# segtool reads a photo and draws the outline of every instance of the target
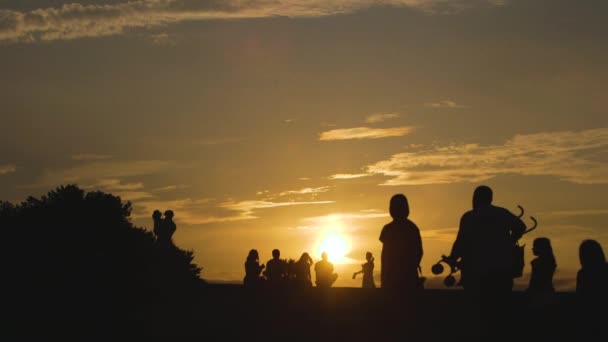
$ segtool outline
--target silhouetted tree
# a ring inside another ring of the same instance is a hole
[[[31,314],[32,305],[38,309],[33,314],[57,314],[56,310],[61,310],[70,317],[85,317],[89,313],[103,318],[114,317],[118,314],[128,315],[131,308],[162,307],[205,282],[200,278],[201,268],[193,263],[193,252],[177,248],[167,249],[158,247],[153,234],[143,228],[135,226],[130,219],[132,207],[130,202],[123,202],[120,197],[99,191],[86,192],[75,185],[66,185],[58,188],[39,198],[31,197],[16,205],[6,202],[0,202],[0,225],[5,243],[2,249],[3,279],[11,294],[14,312],[18,316],[20,309],[25,314]]]

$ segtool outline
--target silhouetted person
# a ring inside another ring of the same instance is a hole
[[[259,264],[259,255],[257,249],[251,249],[247,257],[245,264],[245,275],[243,283],[245,287],[259,287],[263,280],[261,273],[265,266]]]
[[[162,214],[159,210],[154,210],[153,215],[152,213],[153,223],[153,232],[157,240],[158,240],[160,234],[162,234],[161,231],[161,227],[163,223]]]
[[[326,252],[323,252],[322,255],[322,260],[321,260],[315,264],[316,282],[317,287],[323,288],[327,288],[331,287],[336,280],[338,276],[334,271],[334,265],[328,261],[328,256]]]
[[[272,254],[273,258],[269,260],[266,264],[266,270],[263,272],[270,285],[275,286],[282,284],[286,278],[287,274],[287,264],[284,260],[280,259],[280,251],[277,249],[273,249]]]
[[[381,258],[381,287],[388,289],[414,290],[420,286],[418,268],[423,255],[422,243],[419,229],[415,223],[408,219],[409,213],[409,206],[407,198],[402,194],[397,194],[391,197],[389,211],[393,221],[385,225],[382,230],[379,239],[383,244]]]
[[[579,308],[578,317],[582,334],[593,338],[593,340],[600,340],[608,335],[605,325],[605,311],[608,304],[608,264],[602,247],[598,241],[590,239],[582,241],[579,247],[579,259],[581,267],[577,273],[576,284],[576,293],[579,304]]]
[[[577,274],[576,291],[577,295],[585,304],[602,300],[606,301],[606,293],[608,290],[608,266],[604,252],[598,241],[589,239],[583,241],[579,248],[579,258],[581,267]]]
[[[304,252],[301,256],[299,260],[295,264],[295,271],[296,269],[295,278],[296,282],[299,287],[312,287],[311,271],[311,267],[313,264],[313,260],[307,252]]]
[[[373,275],[374,265],[374,258],[371,252],[366,252],[366,263],[362,264],[362,269],[352,275],[354,280],[358,274],[363,274],[362,284],[362,288],[376,288]]]
[[[556,268],[557,267],[550,240],[545,237],[538,237],[533,242],[532,252],[536,257],[531,262],[531,275],[528,288],[527,289],[528,294],[532,296],[532,300],[541,304],[548,301],[554,293],[553,278]]]
[[[153,230],[156,236],[157,244],[163,247],[170,247],[174,246],[173,242],[172,237],[176,230],[176,225],[173,220],[174,214],[172,210],[166,210],[164,214],[164,218],[160,215],[160,211],[155,210],[153,214],[154,226]]]
[[[473,196],[473,209],[465,213],[461,218],[457,237],[453,245],[450,257],[454,260],[461,259],[461,280],[465,293],[470,301],[469,306],[476,319],[482,318],[489,319],[489,323],[503,323],[501,330],[508,329],[506,320],[509,313],[510,298],[513,285],[513,254],[515,242],[521,237],[526,229],[525,223],[518,217],[504,208],[492,205],[493,195],[492,190],[487,186],[480,186],[475,189]],[[485,328],[490,329],[499,328],[483,324]]]

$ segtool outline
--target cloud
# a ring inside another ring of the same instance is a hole
[[[552,217],[572,217],[585,216],[608,215],[608,209],[584,209],[580,210],[569,210],[557,211],[538,213],[541,215]]]
[[[310,188],[304,188],[299,190],[295,190],[285,191],[280,193],[279,196],[293,195],[310,194],[314,194],[323,193],[328,191],[330,187],[328,186],[322,186],[324,187]]]
[[[370,174],[364,173],[360,174],[335,174],[328,177],[326,178],[331,179],[339,179],[337,180],[352,179],[357,178],[366,177],[370,176]]]
[[[389,159],[377,162],[366,167],[367,174],[388,176],[390,178],[381,185],[407,185],[438,184],[468,182],[477,183],[490,179],[499,175],[512,174],[530,176],[552,176],[564,181],[582,184],[608,184],[608,127],[581,131],[564,131],[517,135],[501,145],[493,145],[465,144],[435,147],[431,149],[394,154]]]
[[[81,154],[72,155],[70,159],[77,161],[93,161],[110,159],[112,157],[109,155],[98,154],[88,153],[83,153]]]
[[[245,139],[241,138],[234,138],[229,137],[225,138],[209,139],[198,141],[195,143],[205,146],[210,146],[227,144],[236,143],[241,141]]]
[[[285,202],[275,202],[259,200],[245,200],[247,201],[233,202],[227,202],[222,204],[221,207],[229,210],[238,212],[238,215],[233,218],[237,220],[248,219],[254,219],[259,218],[254,215],[254,211],[261,209],[300,205],[308,205],[329,204],[336,203],[333,201],[317,201]]]
[[[339,140],[362,139],[377,139],[381,138],[403,136],[413,131],[413,127],[407,126],[401,126],[403,127],[383,128],[360,127],[343,129],[337,129],[321,132],[319,140],[324,141]]]
[[[377,123],[392,119],[398,118],[400,115],[396,113],[376,113],[367,117],[365,121],[367,123]]]
[[[453,101],[449,100],[441,100],[443,101],[435,102],[425,103],[425,106],[433,108],[439,108],[456,109],[467,108],[467,106],[459,104]]]
[[[278,16],[294,17],[315,17],[350,13],[376,6],[410,7],[429,13],[456,13],[476,5],[500,6],[501,2],[493,0],[329,0],[210,0],[134,0],[128,1],[96,4],[90,1],[86,3],[66,3],[57,7],[40,7],[28,11],[7,9],[0,9],[0,40],[13,41],[40,41],[67,40],[88,37],[96,37],[120,34],[135,28],[151,28],[178,22],[215,19],[254,18]]]
[[[143,201],[139,201],[133,204],[136,208],[132,216],[136,219],[151,218],[152,212],[156,210],[164,211],[170,209],[174,211],[176,222],[191,225],[198,225],[221,222],[227,222],[239,220],[239,218],[234,216],[226,216],[216,215],[208,212],[212,204],[212,200],[207,198],[187,198],[166,200],[149,197]]]
[[[4,165],[0,165],[0,175],[10,174],[11,173],[16,172],[16,166],[12,164],[8,164]]]
[[[377,219],[381,218],[385,219],[389,217],[388,213],[375,210],[363,210],[356,212],[351,212],[335,213],[319,216],[307,217],[301,220],[301,224],[295,227],[287,228],[291,230],[306,231],[317,231],[322,229],[339,230],[347,230],[352,231],[359,228],[355,222],[361,220]]]
[[[35,187],[46,187],[70,183],[74,184],[83,183],[91,183],[95,184],[99,182],[108,181],[114,184],[119,179],[129,177],[153,174],[161,172],[175,166],[171,161],[155,160],[141,160],[139,161],[95,161],[86,163],[70,168],[58,170],[46,170],[37,184],[33,185]]]
[[[89,185],[84,186],[85,189],[98,188],[113,191],[111,190],[123,191],[127,191],[140,190],[144,188],[144,184],[140,182],[130,183],[123,184],[120,179],[100,179],[96,183]]]

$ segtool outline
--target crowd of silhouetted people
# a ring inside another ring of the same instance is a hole
[[[272,252],[272,258],[265,263],[260,264],[259,252],[255,249],[250,250],[245,262],[245,276],[243,282],[244,286],[250,288],[270,287],[275,288],[288,287],[286,286],[304,288],[313,287],[311,269],[314,265],[315,276],[315,283],[317,287],[331,287],[337,278],[337,274],[334,271],[334,265],[328,261],[327,253],[323,252],[321,256],[321,260],[315,263],[309,253],[304,252],[298,260],[291,259],[287,260],[281,258],[280,250],[275,248]]]
[[[536,219],[534,228],[529,229],[519,216],[502,207],[493,205],[493,191],[487,186],[482,185],[475,189],[472,202],[472,209],[463,214],[460,221],[457,235],[449,255],[443,257],[443,261],[460,271],[459,285],[463,288],[472,320],[488,331],[504,330],[512,312],[508,309],[515,279],[521,277],[524,265],[523,248],[518,243],[522,236],[536,227]],[[421,276],[420,265],[423,254],[423,246],[419,228],[409,218],[409,204],[405,194],[396,194],[390,199],[389,210],[392,220],[382,228],[379,239],[382,243],[380,285],[382,289],[397,290],[400,295],[414,293],[423,288],[425,278]],[[246,287],[273,286],[292,284],[303,287],[312,287],[311,270],[314,262],[306,252],[298,261],[281,259],[278,248],[272,252],[273,258],[265,264],[260,264],[258,251],[252,248],[245,264],[246,273],[244,283]],[[576,277],[576,293],[583,307],[607,304],[608,282],[608,265],[601,245],[596,240],[588,239],[580,243],[579,258],[581,267]],[[533,240],[532,251],[534,259],[530,261],[531,274],[526,292],[532,308],[547,308],[553,303],[555,291],[553,280],[557,265],[550,239],[546,237],[538,237]],[[322,260],[315,264],[316,287],[331,287],[338,277],[331,262],[327,261],[327,254],[323,253]],[[375,288],[374,275],[374,257],[369,251],[366,255],[366,261],[352,277],[363,274],[361,287],[366,288]]]

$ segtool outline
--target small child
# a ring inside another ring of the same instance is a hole
[[[366,258],[367,262],[363,264],[361,270],[353,274],[353,279],[355,279],[358,274],[363,274],[362,285],[363,288],[375,288],[375,284],[373,276],[374,264],[374,258],[371,252],[366,252]]]

